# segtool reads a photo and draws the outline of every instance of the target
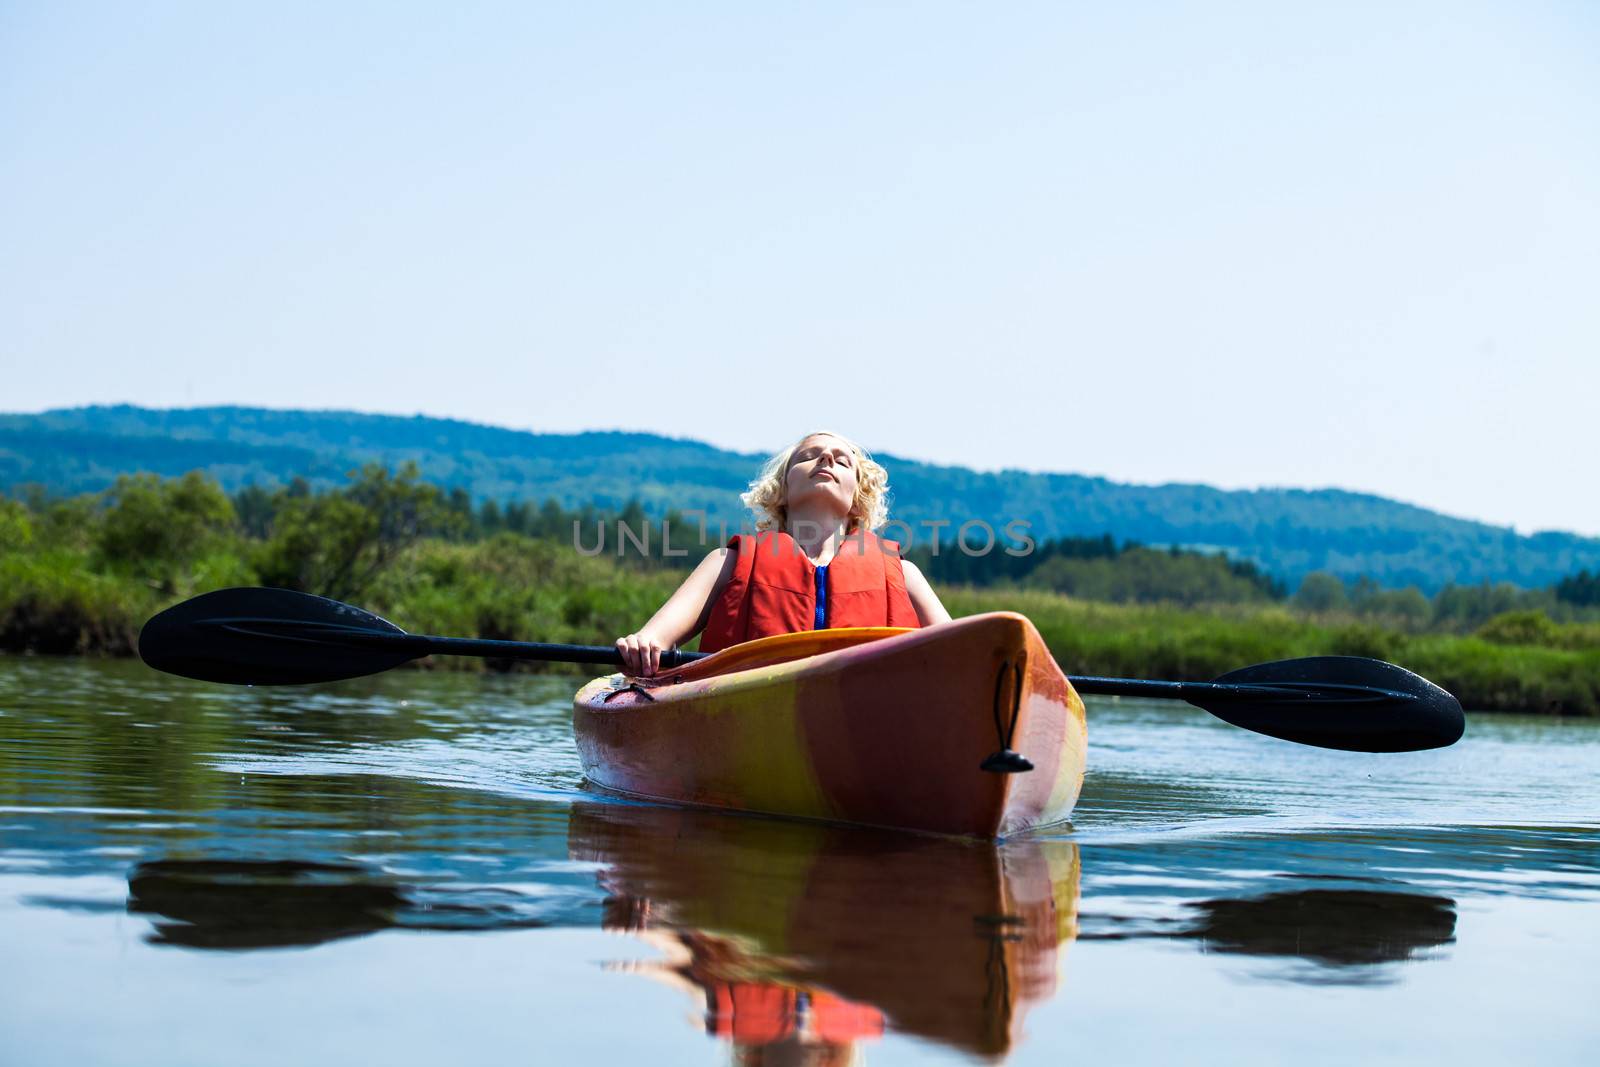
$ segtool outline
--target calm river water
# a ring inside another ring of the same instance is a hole
[[[0,659],[0,1064],[13,1065],[584,1063],[1426,1063],[1595,1063],[1600,1047],[1600,723],[1479,715],[1451,750],[1388,756],[1324,752],[1244,733],[1187,706],[1097,699],[1090,706],[1090,774],[1072,825],[996,846],[621,803],[584,789],[567,721],[575,679],[403,673],[316,689],[242,690],[159,676],[137,663]]]

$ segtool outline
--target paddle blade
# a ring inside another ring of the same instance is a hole
[[[1424,678],[1393,664],[1368,658],[1329,656],[1279,661],[1238,669],[1214,679],[1215,691],[1185,698],[1229,723],[1270,736],[1323,748],[1368,752],[1414,751],[1449,746],[1462,737],[1466,720],[1457,698]]]
[[[265,588],[233,588],[202,594],[153,616],[140,632],[139,653],[146,664],[158,670],[199,680],[248,685],[305,684],[357,677],[384,671],[424,654],[404,631],[376,615],[333,600],[288,590]]]

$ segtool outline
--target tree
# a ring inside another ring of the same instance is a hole
[[[266,539],[270,534],[276,508],[274,494],[253,483],[246,486],[233,496],[233,505],[241,526],[247,535],[259,539]]]
[[[1600,570],[1593,573],[1585,569],[1556,583],[1554,587],[1554,593],[1558,600],[1578,606],[1600,606]]]
[[[536,529],[539,536],[547,538],[571,538],[571,532],[569,516],[555,497],[549,497],[544,500],[539,509]]]
[[[0,499],[0,551],[13,551],[26,548],[32,543],[34,535],[33,526],[26,507],[18,501]]]
[[[481,505],[478,511],[476,521],[479,530],[483,535],[491,536],[505,527],[505,523],[502,511],[499,504],[494,499],[486,499]]]
[[[472,532],[473,522],[473,506],[470,492],[462,486],[456,486],[450,489],[445,501],[445,507],[453,518],[450,527],[456,536],[468,535]]]
[[[1475,628],[1494,616],[1523,607],[1523,591],[1508,583],[1493,584],[1485,581],[1477,585],[1445,585],[1433,598],[1433,613],[1435,624],[1462,631]]]
[[[1343,582],[1333,574],[1318,571],[1305,576],[1293,599],[1294,605],[1304,612],[1323,613],[1338,610],[1347,606],[1347,595]]]
[[[95,535],[94,546],[104,564],[154,583],[164,594],[174,592],[180,574],[237,526],[233,505],[218,485],[199,471],[192,471],[178,479],[166,480],[147,474],[120,477],[114,487],[102,495],[105,510]]]
[[[400,553],[425,534],[457,531],[462,517],[447,507],[436,487],[422,483],[415,463],[409,463],[396,475],[378,463],[351,474],[352,484],[344,490],[315,495],[294,496],[292,489],[280,498],[273,535],[257,554],[256,567],[263,584],[305,591],[341,600],[356,599]]]

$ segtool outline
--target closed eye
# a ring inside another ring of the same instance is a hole
[[[801,462],[810,460],[821,455],[822,449],[816,445],[796,452],[792,462]],[[848,467],[852,465],[852,454],[847,450],[840,449],[834,452],[834,463]]]

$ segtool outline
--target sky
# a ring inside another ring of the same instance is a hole
[[[1354,488],[1501,525],[1600,534],[1595,433],[1600,376],[1600,6],[1589,3],[725,3],[88,3],[0,0],[0,412],[107,403],[331,408],[443,416],[545,432],[625,428],[696,438],[743,451],[773,451],[820,427],[899,456],[974,467],[1077,472],[1132,482]]]

